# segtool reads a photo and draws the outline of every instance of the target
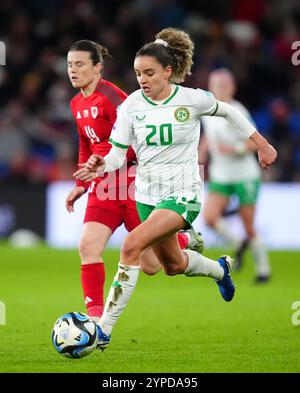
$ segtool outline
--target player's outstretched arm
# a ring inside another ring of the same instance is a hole
[[[227,121],[235,128],[244,135],[253,141],[257,147],[258,151],[258,156],[260,164],[265,170],[275,161],[277,156],[277,152],[272,145],[270,145],[266,139],[262,136],[248,120],[246,117],[232,106],[224,102],[218,101],[218,108],[215,114],[217,116],[223,117]]]
[[[95,154],[91,155],[87,162],[83,164],[80,164],[81,168],[72,175],[76,180],[80,180],[86,182],[92,181],[97,177],[101,177],[106,172],[113,172],[118,169],[122,166],[124,162],[126,157],[127,149],[121,148],[115,147],[117,146],[112,146],[111,150],[105,158],[99,155]]]

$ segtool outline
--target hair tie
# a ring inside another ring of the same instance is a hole
[[[156,44],[162,45],[166,47],[170,46],[169,45],[168,42],[164,41],[165,40],[158,38],[160,39],[157,39],[153,42]]]

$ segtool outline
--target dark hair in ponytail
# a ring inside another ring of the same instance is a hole
[[[93,41],[89,40],[81,40],[72,44],[68,52],[73,51],[83,51],[88,52],[90,53],[90,57],[93,63],[94,66],[98,63],[99,63],[103,64],[104,58],[110,55],[106,47],[103,46]]]

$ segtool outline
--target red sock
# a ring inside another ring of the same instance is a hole
[[[84,298],[88,315],[91,316],[101,317],[103,310],[104,305],[103,293],[105,277],[105,272],[104,263],[97,262],[99,263],[85,264],[81,265],[81,279]]]
[[[189,240],[186,234],[185,234],[181,232],[180,231],[177,235],[179,244],[181,249],[183,250],[184,249],[187,247]]]

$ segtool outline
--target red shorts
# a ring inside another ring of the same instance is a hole
[[[84,219],[84,223],[89,222],[97,222],[107,226],[114,232],[118,227],[124,223],[126,229],[130,232],[141,223],[136,207],[136,203],[131,192],[129,197],[128,194],[128,188],[127,186],[121,187],[110,190],[110,195],[108,195],[107,199],[103,199],[97,191],[97,187],[94,187],[92,191],[89,194],[86,211]],[[131,191],[134,186],[134,181],[130,181],[130,185]]]

